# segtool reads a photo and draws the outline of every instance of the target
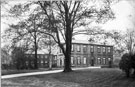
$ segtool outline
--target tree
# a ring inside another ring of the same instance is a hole
[[[110,2],[109,0],[105,0],[104,5],[104,7],[99,10],[98,10],[95,8],[89,7],[91,8],[86,8],[84,7],[84,3],[80,1],[56,1],[52,2],[48,1],[38,1],[38,3],[41,7],[42,10],[43,8],[44,13],[48,18],[49,22],[53,29],[55,29],[56,33],[56,38],[55,38],[52,36],[61,49],[65,57],[64,62],[65,63],[64,68],[64,72],[68,72],[72,71],[71,66],[71,48],[72,38],[75,32],[72,32],[76,30],[74,29],[80,26],[84,26],[90,23],[90,21],[86,23],[85,17],[86,18],[90,19],[94,18],[96,19],[92,21],[100,22],[99,23],[107,21],[109,19],[113,18],[114,16],[113,12],[111,10],[110,6]],[[60,39],[60,34],[63,38],[64,42],[66,46],[65,49]],[[60,22],[55,22],[55,21],[59,21]],[[85,5],[87,2],[86,0]]]
[[[35,3],[30,5],[37,5],[38,11],[40,11],[44,14],[45,20],[44,19],[41,23],[42,26],[39,27],[40,30],[38,32],[46,34],[51,36],[61,49],[65,57],[65,58],[64,72],[68,72],[72,71],[71,66],[71,48],[72,39],[73,35],[77,33],[79,34],[78,29],[78,27],[83,26],[85,26],[91,23],[91,22],[104,23],[110,19],[114,19],[114,14],[111,9],[111,2],[112,4],[113,0],[105,0],[101,1],[101,6],[102,7],[98,8],[95,6],[87,6],[87,3],[89,3],[89,1],[85,0],[87,1],[80,2],[82,1],[41,1],[33,2]],[[18,10],[22,6],[15,6],[18,8],[13,12],[20,16],[23,12],[27,10]],[[51,35],[50,31],[55,31],[56,37],[52,34]],[[65,46],[66,46],[64,49],[64,46],[61,40],[64,40]],[[42,25],[46,25],[47,23],[49,26],[50,27],[46,27]],[[90,2],[94,3],[96,3],[97,2],[91,1]],[[49,31],[45,31],[47,28]],[[26,7],[28,6],[26,3]],[[18,13],[19,11],[19,15]],[[61,38],[62,36],[62,39]]]
[[[25,55],[26,49],[21,47],[15,47],[12,52],[12,56],[13,62],[15,66],[18,70],[23,69],[25,69],[25,63],[26,59],[25,61]]]
[[[1,48],[1,61],[2,69],[9,69],[9,67],[11,63],[12,60],[9,53],[9,48],[6,44],[5,46]]]
[[[5,38],[7,35],[7,38],[13,37],[11,39],[13,46],[16,44],[21,44],[25,47],[26,47],[33,52],[34,50],[35,54],[35,62],[34,60],[35,69],[39,68],[38,67],[37,62],[37,53],[38,47],[39,49],[38,43],[42,43],[43,39],[44,41],[46,37],[46,35],[42,35],[44,34],[38,32],[38,28],[40,25],[38,21],[42,20],[41,19],[41,17],[40,19],[38,15],[40,14],[36,13],[38,14],[31,14],[28,19],[26,19],[17,23],[18,24],[11,24],[10,27],[11,28],[9,28],[5,31],[6,33]]]

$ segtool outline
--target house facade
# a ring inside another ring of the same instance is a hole
[[[52,67],[56,67],[57,61],[56,55],[50,54],[51,55],[47,54],[37,54],[37,59],[38,67],[41,68],[49,68],[49,64],[51,61]],[[26,59],[25,63],[27,68],[34,68],[34,59],[35,57],[34,56],[36,55],[32,54],[26,54]]]
[[[93,44],[86,41],[80,41],[76,42],[78,41],[74,41],[72,42],[71,57],[71,66],[89,66],[108,65],[110,61],[112,64],[113,60],[113,46],[109,45]],[[57,66],[59,67],[64,66],[64,55],[63,55],[61,50],[59,50],[57,61]]]

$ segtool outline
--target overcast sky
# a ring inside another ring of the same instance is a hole
[[[108,21],[106,24],[102,25],[99,25],[103,27],[101,28],[104,29],[108,31],[113,30],[117,30],[122,32],[126,32],[126,29],[133,29],[135,26],[134,27],[135,23],[135,19],[134,21],[135,17],[135,11],[134,13],[135,9],[135,0],[121,0],[120,2],[114,5],[113,6],[112,8],[115,14],[116,18],[116,19]],[[6,22],[7,24],[7,21],[12,23],[16,21],[11,20],[13,21],[5,20],[3,17],[1,20],[1,32],[2,34],[5,29],[6,27],[7,29],[7,25],[3,23]],[[82,39],[82,35],[79,36],[78,35],[76,39],[80,39],[84,40],[88,38],[84,37]]]
[[[107,31],[116,30],[122,32],[120,33],[125,33],[127,29],[135,29],[135,0],[121,0],[120,2],[112,6],[112,8],[115,14],[116,18],[117,19],[111,20],[110,20],[106,23],[102,25],[102,24],[99,25],[103,27],[101,28],[104,29]],[[76,40],[77,39],[87,40],[88,38],[87,36],[83,35],[80,35],[76,36]]]

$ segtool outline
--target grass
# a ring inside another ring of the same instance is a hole
[[[14,78],[6,79],[2,79],[2,87],[135,87],[135,78],[126,78],[124,73],[120,70],[115,68],[110,69],[104,68],[100,68],[102,69],[92,69],[82,70],[78,70],[68,73],[62,73],[64,72],[54,74],[42,75],[32,76],[24,77]]]

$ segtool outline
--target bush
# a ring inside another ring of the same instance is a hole
[[[132,66],[131,62],[131,58],[129,54],[127,53],[123,55],[119,64],[120,69],[121,69],[125,72],[127,77],[129,77],[130,76],[131,64]]]
[[[121,59],[119,64],[119,68],[123,70],[126,74],[127,77],[129,77],[131,73],[132,70],[134,70],[134,75],[135,73],[135,53],[134,55],[130,53],[127,53],[123,55]]]
[[[134,73],[133,73],[135,76],[135,54],[133,55],[131,55],[131,60],[132,68],[134,69]]]

